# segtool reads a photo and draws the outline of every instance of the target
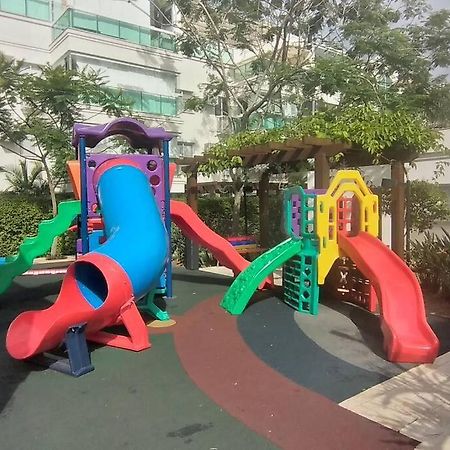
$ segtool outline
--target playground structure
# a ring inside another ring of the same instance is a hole
[[[368,281],[364,286],[365,291],[351,298],[373,312],[375,308],[375,301],[379,302],[381,314],[381,327],[384,337],[384,347],[389,361],[400,362],[431,363],[436,358],[439,346],[438,340],[427,323],[422,293],[416,277],[404,262],[378,239],[378,197],[369,190],[358,171],[348,170],[338,172],[327,190],[304,190],[300,187],[287,190],[285,194],[285,231],[289,238],[260,256],[237,277],[223,299],[221,306],[231,314],[242,314],[259,283],[278,268],[284,265],[283,275],[284,301],[301,313],[318,314],[319,286],[323,285],[334,264],[343,256],[352,261]]]
[[[357,171],[339,171],[328,190],[303,190],[300,186],[285,191],[285,228],[288,239],[266,252],[250,263],[240,255],[236,245],[209,229],[188,205],[170,199],[170,187],[175,167],[169,163],[169,143],[171,136],[161,128],[148,128],[133,119],[118,119],[108,124],[96,126],[74,125],[73,144],[77,151],[77,160],[67,163],[76,201],[61,203],[58,216],[40,225],[38,237],[25,240],[16,256],[7,258],[0,268],[3,291],[14,278],[31,266],[33,258],[47,251],[54,237],[64,232],[78,215],[77,225],[71,227],[79,232],[77,247],[80,257],[69,267],[56,303],[47,310],[21,313],[12,323],[7,334],[7,350],[16,359],[26,359],[53,349],[64,342],[69,352],[69,364],[76,360],[81,361],[77,370],[70,368],[71,373],[82,374],[91,369],[85,339],[111,346],[139,351],[150,347],[147,327],[138,310],[146,312],[161,320],[168,320],[168,314],[154,303],[157,295],[172,298],[172,269],[170,249],[170,233],[172,220],[190,240],[209,249],[220,263],[232,269],[237,277],[220,305],[233,314],[242,313],[256,289],[271,286],[271,273],[283,265],[284,301],[302,313],[318,314],[319,289],[342,256],[354,263],[361,273],[360,287],[355,281],[346,300],[354,301],[373,312],[378,303],[382,313],[381,323],[388,360],[400,362],[432,362],[436,356],[439,343],[426,321],[422,295],[416,278],[403,261],[378,240],[378,197],[372,194]],[[146,150],[148,154],[99,154],[86,150],[95,148],[103,139],[116,135],[123,135],[132,147]],[[105,332],[103,328],[120,323],[125,326],[128,336]],[[352,265],[347,271],[356,271]]]
[[[8,258],[0,268],[4,290],[14,277],[21,274],[31,266],[34,257],[44,254],[50,247],[54,237],[69,229],[77,230],[80,235],[76,245],[80,256],[67,270],[58,298],[52,306],[42,311],[29,311],[21,314],[10,324],[5,345],[9,353],[15,359],[27,359],[51,350],[64,343],[70,359],[54,367],[77,376],[93,370],[87,348],[86,340],[130,350],[139,351],[150,347],[148,330],[139,310],[149,313],[161,320],[168,320],[168,314],[154,303],[156,295],[172,298],[172,269],[170,249],[170,234],[172,218],[185,235],[200,245],[207,247],[222,264],[232,269],[236,275],[250,265],[233,247],[229,242],[207,227],[190,207],[181,202],[170,200],[170,186],[175,167],[169,164],[169,142],[172,136],[160,128],[148,128],[133,119],[122,118],[105,125],[91,126],[76,124],[73,133],[73,145],[78,159],[67,163],[76,201],[61,203],[57,217],[40,225],[38,235],[24,242],[16,256]],[[88,152],[106,138],[115,135],[125,136],[132,148],[146,149],[147,154],[120,155]],[[104,331],[103,328],[122,323],[129,336]],[[77,225],[71,225],[77,217]]]

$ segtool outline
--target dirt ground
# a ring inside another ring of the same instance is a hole
[[[426,290],[423,291],[424,297],[426,310],[428,314],[441,316],[444,317],[450,317],[450,298],[445,298],[440,294],[433,293]]]

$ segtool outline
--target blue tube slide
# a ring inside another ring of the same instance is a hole
[[[168,257],[168,236],[149,183],[144,174],[124,157],[116,160],[102,172],[102,165],[97,169],[100,173],[98,179],[97,194],[102,213],[106,238],[106,242],[89,254],[93,256],[98,254],[107,256],[117,262],[127,274],[132,285],[135,302],[157,286]],[[101,283],[97,287],[95,269],[90,265],[79,264],[76,268],[76,277],[80,289],[87,301],[95,308],[99,308],[102,304],[105,296]]]

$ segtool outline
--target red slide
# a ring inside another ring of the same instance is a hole
[[[423,298],[420,286],[414,274],[401,259],[378,239],[365,232],[361,232],[356,236],[352,237],[339,234],[339,245],[346,255],[351,258],[358,268],[373,284],[380,300],[382,313],[381,326],[384,337],[384,346],[390,361],[408,363],[432,363],[437,355],[439,347],[439,341],[428,324],[426,318]]]
[[[215,258],[223,265],[233,270],[234,274],[237,275],[249,266],[250,263],[238,253],[228,241],[208,227],[188,205],[179,201],[171,200],[170,204],[171,216],[174,223],[179,227],[183,234],[198,244],[210,250]]]

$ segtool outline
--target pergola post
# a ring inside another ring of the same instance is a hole
[[[269,200],[270,178],[270,173],[266,171],[262,174],[260,181],[258,189],[259,205],[259,216],[260,238],[260,246],[263,248],[269,248],[269,239],[270,231],[269,227],[270,223],[270,209]]]
[[[314,161],[315,159],[314,172],[315,189],[326,189],[329,187],[330,177],[330,169],[329,162],[327,154],[323,151],[319,151],[315,154]]]
[[[404,167],[403,163],[399,161],[396,161],[391,164],[391,180],[392,184],[391,203],[391,248],[400,258],[404,259],[405,253],[404,249],[405,245],[405,196]]]
[[[185,189],[187,199],[187,203],[192,209],[196,214],[198,211],[198,189],[197,170],[192,170],[187,173],[187,181]],[[191,240],[185,237],[185,251],[184,264],[186,269],[191,270],[199,270],[199,249],[198,245]]]

